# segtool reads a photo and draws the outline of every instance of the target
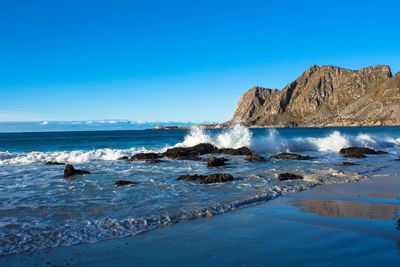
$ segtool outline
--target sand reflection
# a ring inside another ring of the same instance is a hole
[[[373,219],[377,219],[381,220],[392,219],[396,216],[397,212],[400,208],[400,205],[392,204],[387,204],[367,202],[346,201],[336,200],[323,200],[303,199],[298,200],[293,200],[294,205],[299,206],[303,211],[312,213],[324,216],[345,217],[351,217]]]

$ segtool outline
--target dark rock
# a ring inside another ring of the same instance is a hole
[[[396,159],[395,160],[395,161],[399,161],[400,163],[400,158]]]
[[[281,154],[274,155],[271,157],[277,159],[294,160],[310,160],[313,158],[309,156],[304,156],[293,153],[279,153]]]
[[[211,144],[205,143],[201,143],[203,144],[199,144],[192,147],[177,147],[169,149],[165,152],[163,154],[164,157],[181,160],[199,160],[201,159],[197,156],[200,155],[216,153],[218,152],[218,148]]]
[[[73,165],[69,164],[68,163],[65,167],[64,172],[64,177],[66,178],[75,175],[90,174],[90,172],[85,170],[81,170],[75,169]]]
[[[177,178],[178,181],[201,181],[203,180],[208,176],[204,175],[200,175],[194,174],[196,175],[182,175]]]
[[[155,159],[151,160],[146,160],[147,163],[152,163],[152,164],[161,162],[163,161],[158,159]]]
[[[350,158],[359,158],[357,159],[362,158],[366,158],[366,156],[362,154],[357,154],[351,153],[353,154],[344,154],[343,157]]]
[[[201,183],[204,184],[219,183],[231,181],[233,180],[233,176],[229,174],[223,173],[216,173],[218,174],[202,175],[187,175],[179,176],[177,179],[177,180],[182,181],[196,181]]]
[[[119,180],[114,183],[117,187],[128,185],[136,185],[139,183],[137,182],[125,180]]]
[[[363,154],[361,155],[368,154],[388,154],[387,152],[383,151],[378,151],[368,148],[353,147],[349,147],[347,148],[343,148],[340,150],[340,154]]]
[[[174,148],[168,149],[167,151],[163,153],[163,156],[168,158],[177,159],[179,158],[180,159],[187,157],[195,156],[196,154],[191,151],[190,148],[182,147],[176,147]]]
[[[165,152],[163,154],[164,157],[173,159],[190,160],[199,160],[199,155],[212,154],[219,154],[240,155],[254,155],[247,147],[242,147],[237,149],[229,148],[225,148],[219,149],[215,146],[211,144],[206,143],[202,143],[192,147],[177,147],[169,149]]]
[[[116,160],[129,160],[129,157],[127,156],[123,156],[121,157],[120,157]]]
[[[396,230],[399,231],[400,231],[400,217],[396,219]]]
[[[206,177],[201,183],[207,184],[214,183],[219,183],[223,182],[232,181],[233,180],[233,176],[229,174],[223,173],[221,174],[211,174]]]
[[[47,165],[65,165],[65,163],[62,163],[54,161],[48,161],[44,164]]]
[[[265,161],[264,157],[263,157],[256,155],[248,155],[250,156],[246,156],[245,159],[246,161],[257,162],[263,162]]]
[[[190,155],[186,156],[178,156],[173,159],[178,160],[187,160],[198,161],[202,159],[198,156],[193,155]]]
[[[242,147],[237,149],[231,148],[222,148],[218,150],[218,153],[222,154],[237,155],[242,156],[246,156],[253,155],[253,154],[249,148],[245,147]]]
[[[220,167],[225,165],[225,163],[226,159],[222,157],[223,158],[212,157],[207,160],[207,166],[210,167]]]
[[[347,166],[349,166],[358,165],[358,164],[351,162],[342,162],[342,165]]]
[[[132,161],[144,161],[157,162],[157,161],[161,156],[160,154],[152,153],[139,153],[134,155],[129,159]]]
[[[202,143],[189,148],[191,149],[192,153],[199,155],[209,154],[218,153],[218,148],[215,146],[211,144],[207,143]]]
[[[290,180],[302,179],[304,178],[300,175],[289,173],[282,173],[278,175],[278,179],[281,181]]]

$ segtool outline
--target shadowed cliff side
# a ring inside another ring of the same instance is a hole
[[[387,125],[400,125],[400,72],[393,76],[389,66],[380,65],[357,70],[353,70],[331,66],[318,66],[314,65],[293,82],[286,86],[282,90],[270,89],[255,87],[246,92],[241,98],[236,109],[233,119],[222,125],[226,126],[238,121],[250,127],[294,127],[299,126],[309,127],[332,126],[364,126]]]

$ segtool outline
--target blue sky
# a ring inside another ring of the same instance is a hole
[[[246,90],[255,85],[280,89],[313,64],[326,65],[336,65],[355,69],[377,64],[389,64],[394,72],[400,71],[400,36],[399,1],[206,1],[116,1],[87,1],[83,0],[53,1],[0,1],[0,121],[80,120],[124,119],[138,121],[224,121],[231,117],[239,98]]]

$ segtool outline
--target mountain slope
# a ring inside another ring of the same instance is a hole
[[[261,127],[289,127],[296,126],[315,127],[324,126],[358,126],[387,125],[400,125],[400,72],[393,76],[389,66],[380,65],[357,70],[352,70],[331,66],[312,66],[293,82],[286,86],[281,90],[275,90],[259,87],[255,87],[246,92],[241,98],[233,118],[227,124],[239,121],[248,126]]]

